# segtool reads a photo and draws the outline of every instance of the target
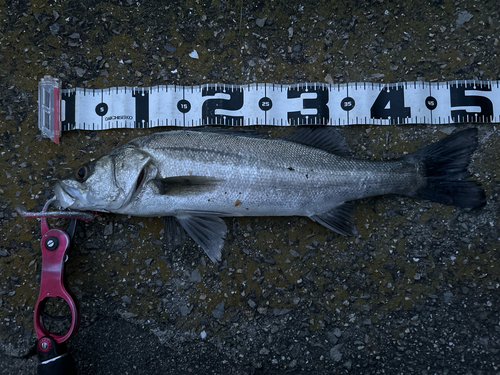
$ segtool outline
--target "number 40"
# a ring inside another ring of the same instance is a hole
[[[404,123],[404,119],[411,117],[411,108],[404,106],[404,88],[395,88],[390,90],[386,86],[378,95],[371,108],[371,118],[376,119],[389,119],[391,124],[395,124]]]

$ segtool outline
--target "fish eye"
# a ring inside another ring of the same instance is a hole
[[[83,182],[89,177],[90,171],[88,166],[86,165],[82,166],[76,171],[76,172],[75,176],[78,181]]]

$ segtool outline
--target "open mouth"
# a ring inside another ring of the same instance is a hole
[[[61,183],[57,183],[54,188],[54,192],[57,200],[53,204],[62,208],[68,208],[75,203],[76,199],[75,196],[81,195],[80,194],[77,189],[62,185]]]

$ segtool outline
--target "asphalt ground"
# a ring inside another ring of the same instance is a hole
[[[166,247],[160,219],[103,214],[92,222],[78,226],[67,264],[69,284],[80,302],[82,322],[79,332],[67,342],[80,374],[177,374],[182,373],[275,374],[281,373],[500,374],[499,259],[499,125],[468,123],[440,125],[349,126],[338,129],[359,158],[389,160],[416,150],[462,128],[478,127],[479,148],[472,157],[470,171],[486,192],[487,206],[473,211],[400,196],[386,196],[361,200],[356,204],[355,217],[359,238],[342,237],[305,218],[227,218],[228,235],[220,263],[213,265],[191,238],[174,250]],[[499,9],[496,1],[318,1],[202,2],[198,1],[144,2],[26,1],[0,0],[0,323],[0,374],[35,374],[39,362],[34,352],[33,311],[38,294],[41,262],[39,221],[20,217],[13,208],[20,203],[30,210],[40,210],[51,195],[54,182],[90,159],[103,155],[125,141],[160,129],[64,132],[59,146],[41,137],[37,125],[37,83],[46,73],[61,79],[64,87],[98,88],[168,84],[195,85],[211,82],[244,83],[449,81],[459,79],[499,80]],[[267,127],[260,130],[278,136],[289,130]],[[52,226],[67,226],[63,219]],[[188,56],[195,49],[199,58]]]

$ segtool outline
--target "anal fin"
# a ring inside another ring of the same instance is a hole
[[[314,215],[309,218],[340,234],[348,236],[357,236],[358,233],[354,224],[352,214],[354,207],[354,203],[345,203],[336,207],[325,213],[318,215]]]
[[[167,247],[170,249],[176,248],[184,242],[186,236],[184,230],[181,226],[176,217],[171,216],[167,216],[162,218],[163,222],[166,242]]]

